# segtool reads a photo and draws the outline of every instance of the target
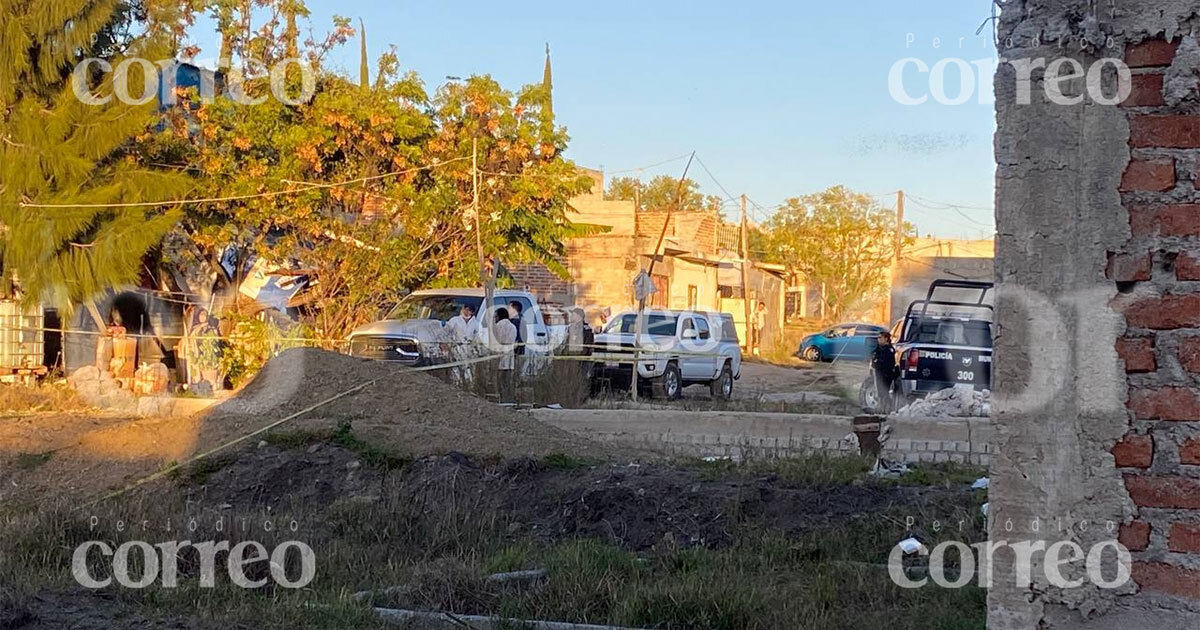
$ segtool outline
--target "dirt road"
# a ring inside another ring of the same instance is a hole
[[[866,365],[862,363],[847,362],[831,363],[815,363],[799,361],[789,365],[779,365],[755,361],[742,363],[741,377],[735,385],[736,398],[755,398],[778,401],[789,401],[804,397],[815,402],[856,395],[858,386],[866,375]],[[688,395],[701,388],[692,388],[688,390]]]
[[[735,383],[732,401],[719,401],[712,398],[707,385],[694,385],[684,389],[680,400],[674,401],[641,398],[637,403],[630,402],[626,392],[616,392],[612,395],[591,400],[584,407],[604,409],[710,411],[723,412],[777,412],[797,414],[854,415],[860,411],[857,401],[858,388],[866,374],[866,364],[844,362],[835,364],[806,362],[798,360],[788,366],[756,361],[743,363],[740,377]]]

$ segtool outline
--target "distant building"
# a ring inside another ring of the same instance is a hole
[[[178,100],[174,90],[195,89],[203,100],[212,100],[225,91],[225,77],[224,73],[203,68],[187,62],[176,61],[166,65],[161,69],[157,95],[160,108],[165,109],[178,105]]]
[[[994,281],[995,240],[991,239],[973,240],[926,238],[917,238],[913,245],[904,250],[892,281],[888,314],[888,324],[902,318],[911,302],[925,297],[930,283],[936,279],[954,279],[984,281]]]
[[[768,325],[763,340],[769,344],[782,325],[785,287],[782,267],[744,260],[720,237],[730,229],[716,212],[693,212],[637,211],[633,202],[604,199],[604,174],[598,171],[583,169],[594,181],[591,191],[570,200],[569,218],[572,222],[607,227],[604,233],[568,240],[563,264],[570,272],[570,279],[562,279],[541,264],[519,264],[508,268],[516,284],[548,302],[580,306],[594,325],[603,313],[636,307],[632,284],[637,274],[655,264],[651,275],[657,289],[646,305],[662,308],[721,311],[733,313],[743,340],[745,312],[741,265],[748,264],[749,296],[753,304],[763,300],[768,306]],[[664,240],[656,258],[655,248],[661,235]]]

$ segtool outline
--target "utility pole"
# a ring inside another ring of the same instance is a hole
[[[692,163],[695,158],[695,152],[693,151],[678,182],[674,196],[666,214],[661,231],[653,251],[646,275],[652,280],[654,268],[674,212],[679,205],[684,183]],[[639,300],[634,339],[634,363],[632,367],[631,384],[631,397],[633,401],[637,401],[637,389],[639,381],[638,366],[640,360],[642,333],[642,328],[645,324],[645,296]],[[666,296],[668,308],[670,303],[669,296]]]
[[[754,352],[751,344],[752,328],[752,315],[753,311],[751,302],[748,265],[749,263],[747,204],[747,196],[743,193],[740,198],[740,235],[741,273],[746,331],[746,337],[745,346],[748,352]]]
[[[886,307],[885,322],[890,325],[892,314],[892,295],[899,277],[900,261],[902,253],[902,240],[904,229],[904,213],[905,193],[902,189],[897,191],[896,214],[896,222],[894,234],[893,255],[892,263],[890,267],[890,285],[885,302]]]
[[[481,233],[481,223],[479,203],[479,184],[477,138],[472,138],[472,212],[474,216],[474,227],[480,278],[480,282],[484,289],[484,301],[477,316],[482,318],[481,323],[491,331],[490,320],[488,313],[493,301],[493,294],[492,277],[487,271]]]

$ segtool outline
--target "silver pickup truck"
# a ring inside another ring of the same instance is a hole
[[[671,400],[679,398],[684,387],[694,384],[708,384],[714,398],[731,399],[735,379],[740,378],[742,355],[732,316],[726,313],[711,313],[695,311],[648,310],[643,313],[642,334],[636,335],[638,312],[629,311],[616,314],[595,340],[593,379],[623,387],[631,384],[635,362],[640,385],[648,385],[655,396]]]
[[[467,305],[475,309],[477,319],[488,315],[483,310],[484,290],[477,288],[437,289],[416,291],[402,300],[384,319],[356,329],[349,336],[349,352],[352,356],[393,362],[412,366],[449,362],[452,344],[465,341],[453,339],[445,325]],[[493,307],[508,307],[509,303],[515,301],[522,305],[521,338],[528,354],[562,353],[565,347],[584,347],[589,340],[583,336],[591,332],[582,323],[582,317],[576,322],[569,321],[562,311],[540,307],[532,294],[520,290],[497,289],[493,295]],[[483,343],[486,331],[476,324],[473,338],[466,341]]]

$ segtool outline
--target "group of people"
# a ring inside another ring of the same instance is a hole
[[[500,355],[498,365],[499,381],[498,385],[500,402],[505,403],[515,402],[515,372],[517,368],[517,355],[525,355],[525,328],[522,321],[523,307],[519,301],[513,300],[505,307],[496,307],[490,334],[492,343],[504,349]],[[445,326],[455,341],[464,342],[475,338],[481,324],[475,306],[466,304],[460,309],[460,313],[449,320]]]
[[[507,307],[500,307],[495,310],[493,325],[493,334],[497,343],[504,345],[515,345],[514,354],[524,354],[524,339],[522,318],[523,314],[523,305],[518,301],[513,300],[509,302]],[[459,314],[447,321],[446,328],[455,340],[462,341],[472,339],[478,332],[480,325],[477,313],[476,307],[470,304],[463,304]]]

